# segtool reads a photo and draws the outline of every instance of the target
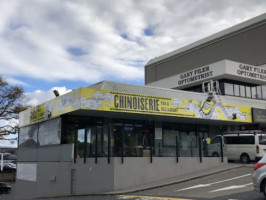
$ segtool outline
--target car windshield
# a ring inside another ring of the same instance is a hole
[[[260,135],[259,138],[259,144],[264,145],[266,145],[266,135]]]

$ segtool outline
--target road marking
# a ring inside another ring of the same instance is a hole
[[[247,174],[240,176],[224,180],[216,182],[205,184],[201,184],[190,187],[185,188],[173,191],[176,192],[183,191],[192,189],[196,189],[199,188],[212,186],[212,185],[221,183],[237,179],[249,176],[251,176],[251,174]]]
[[[222,188],[208,192],[209,193],[217,192],[221,191],[230,190],[244,188],[248,186],[254,184],[252,183],[247,183],[249,184],[239,185],[235,185],[223,188]]]
[[[162,197],[146,196],[131,195],[118,195],[119,199],[126,199],[137,198],[148,200],[193,200],[191,199],[178,198]]]

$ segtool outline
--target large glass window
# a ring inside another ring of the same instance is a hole
[[[176,156],[176,145],[180,146],[179,145],[179,134],[178,127],[179,129],[179,124],[175,123],[164,123],[163,126],[163,130],[162,147],[160,150],[161,156]]]
[[[224,83],[224,88],[226,96],[227,95],[234,95],[234,89],[233,84],[228,83]]]
[[[252,98],[256,99],[257,97],[257,92],[256,87],[251,87]]]
[[[86,149],[87,157],[91,157],[95,155],[96,145],[96,128],[94,127],[89,127],[91,128],[86,128],[86,133],[87,137],[86,135],[87,140]]]
[[[37,147],[37,141],[38,129],[38,125],[31,125],[29,126],[28,126],[20,128],[19,137],[19,146],[20,148],[27,147]]]
[[[40,146],[49,145],[60,144],[61,136],[61,118],[56,118],[39,124],[39,130],[38,139]]]
[[[246,96],[245,87],[246,86],[240,85],[240,95],[241,97],[245,97]]]
[[[251,88],[247,86],[245,87],[246,89],[246,96],[247,98],[251,98]]]
[[[85,142],[85,129],[79,129],[77,132],[77,158],[84,158]]]
[[[238,84],[234,84],[234,94],[235,96],[239,96],[240,94],[240,88]]]
[[[153,144],[153,127],[145,124],[145,121],[142,122],[138,121],[118,120],[114,120],[112,127],[113,129],[113,136],[112,143],[115,145],[111,145],[113,150],[113,156],[150,156],[151,151],[151,147]]]
[[[62,143],[75,143],[75,154],[76,158],[90,157],[99,156],[107,156],[108,152],[108,141],[107,130],[104,135],[103,130],[103,119],[95,117],[86,117],[70,116],[66,118],[68,119],[64,119],[64,123],[67,127],[62,137]]]
[[[195,157],[199,156],[198,142],[196,132],[196,126],[191,124],[184,124],[180,125],[180,156],[183,157]]]
[[[257,86],[257,97],[258,99],[262,99],[262,87],[261,86]]]
[[[262,96],[265,101],[266,99],[266,85],[263,85],[262,88]]]

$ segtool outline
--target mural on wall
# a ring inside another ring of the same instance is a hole
[[[148,95],[120,92],[101,90],[89,88],[80,88],[80,89],[70,92],[38,106],[25,111],[20,114],[20,127],[28,124],[58,116],[62,114],[82,109],[114,112],[122,112],[144,114],[160,115],[193,118],[231,121],[248,122],[252,122],[251,111],[251,107],[228,105],[217,102],[211,102],[167,97],[163,97]]]

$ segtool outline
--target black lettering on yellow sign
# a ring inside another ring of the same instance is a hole
[[[156,98],[140,97],[125,95],[117,94],[115,95],[114,96],[114,107],[118,109],[128,109],[133,110],[150,111],[160,111],[159,108],[159,99]]]

